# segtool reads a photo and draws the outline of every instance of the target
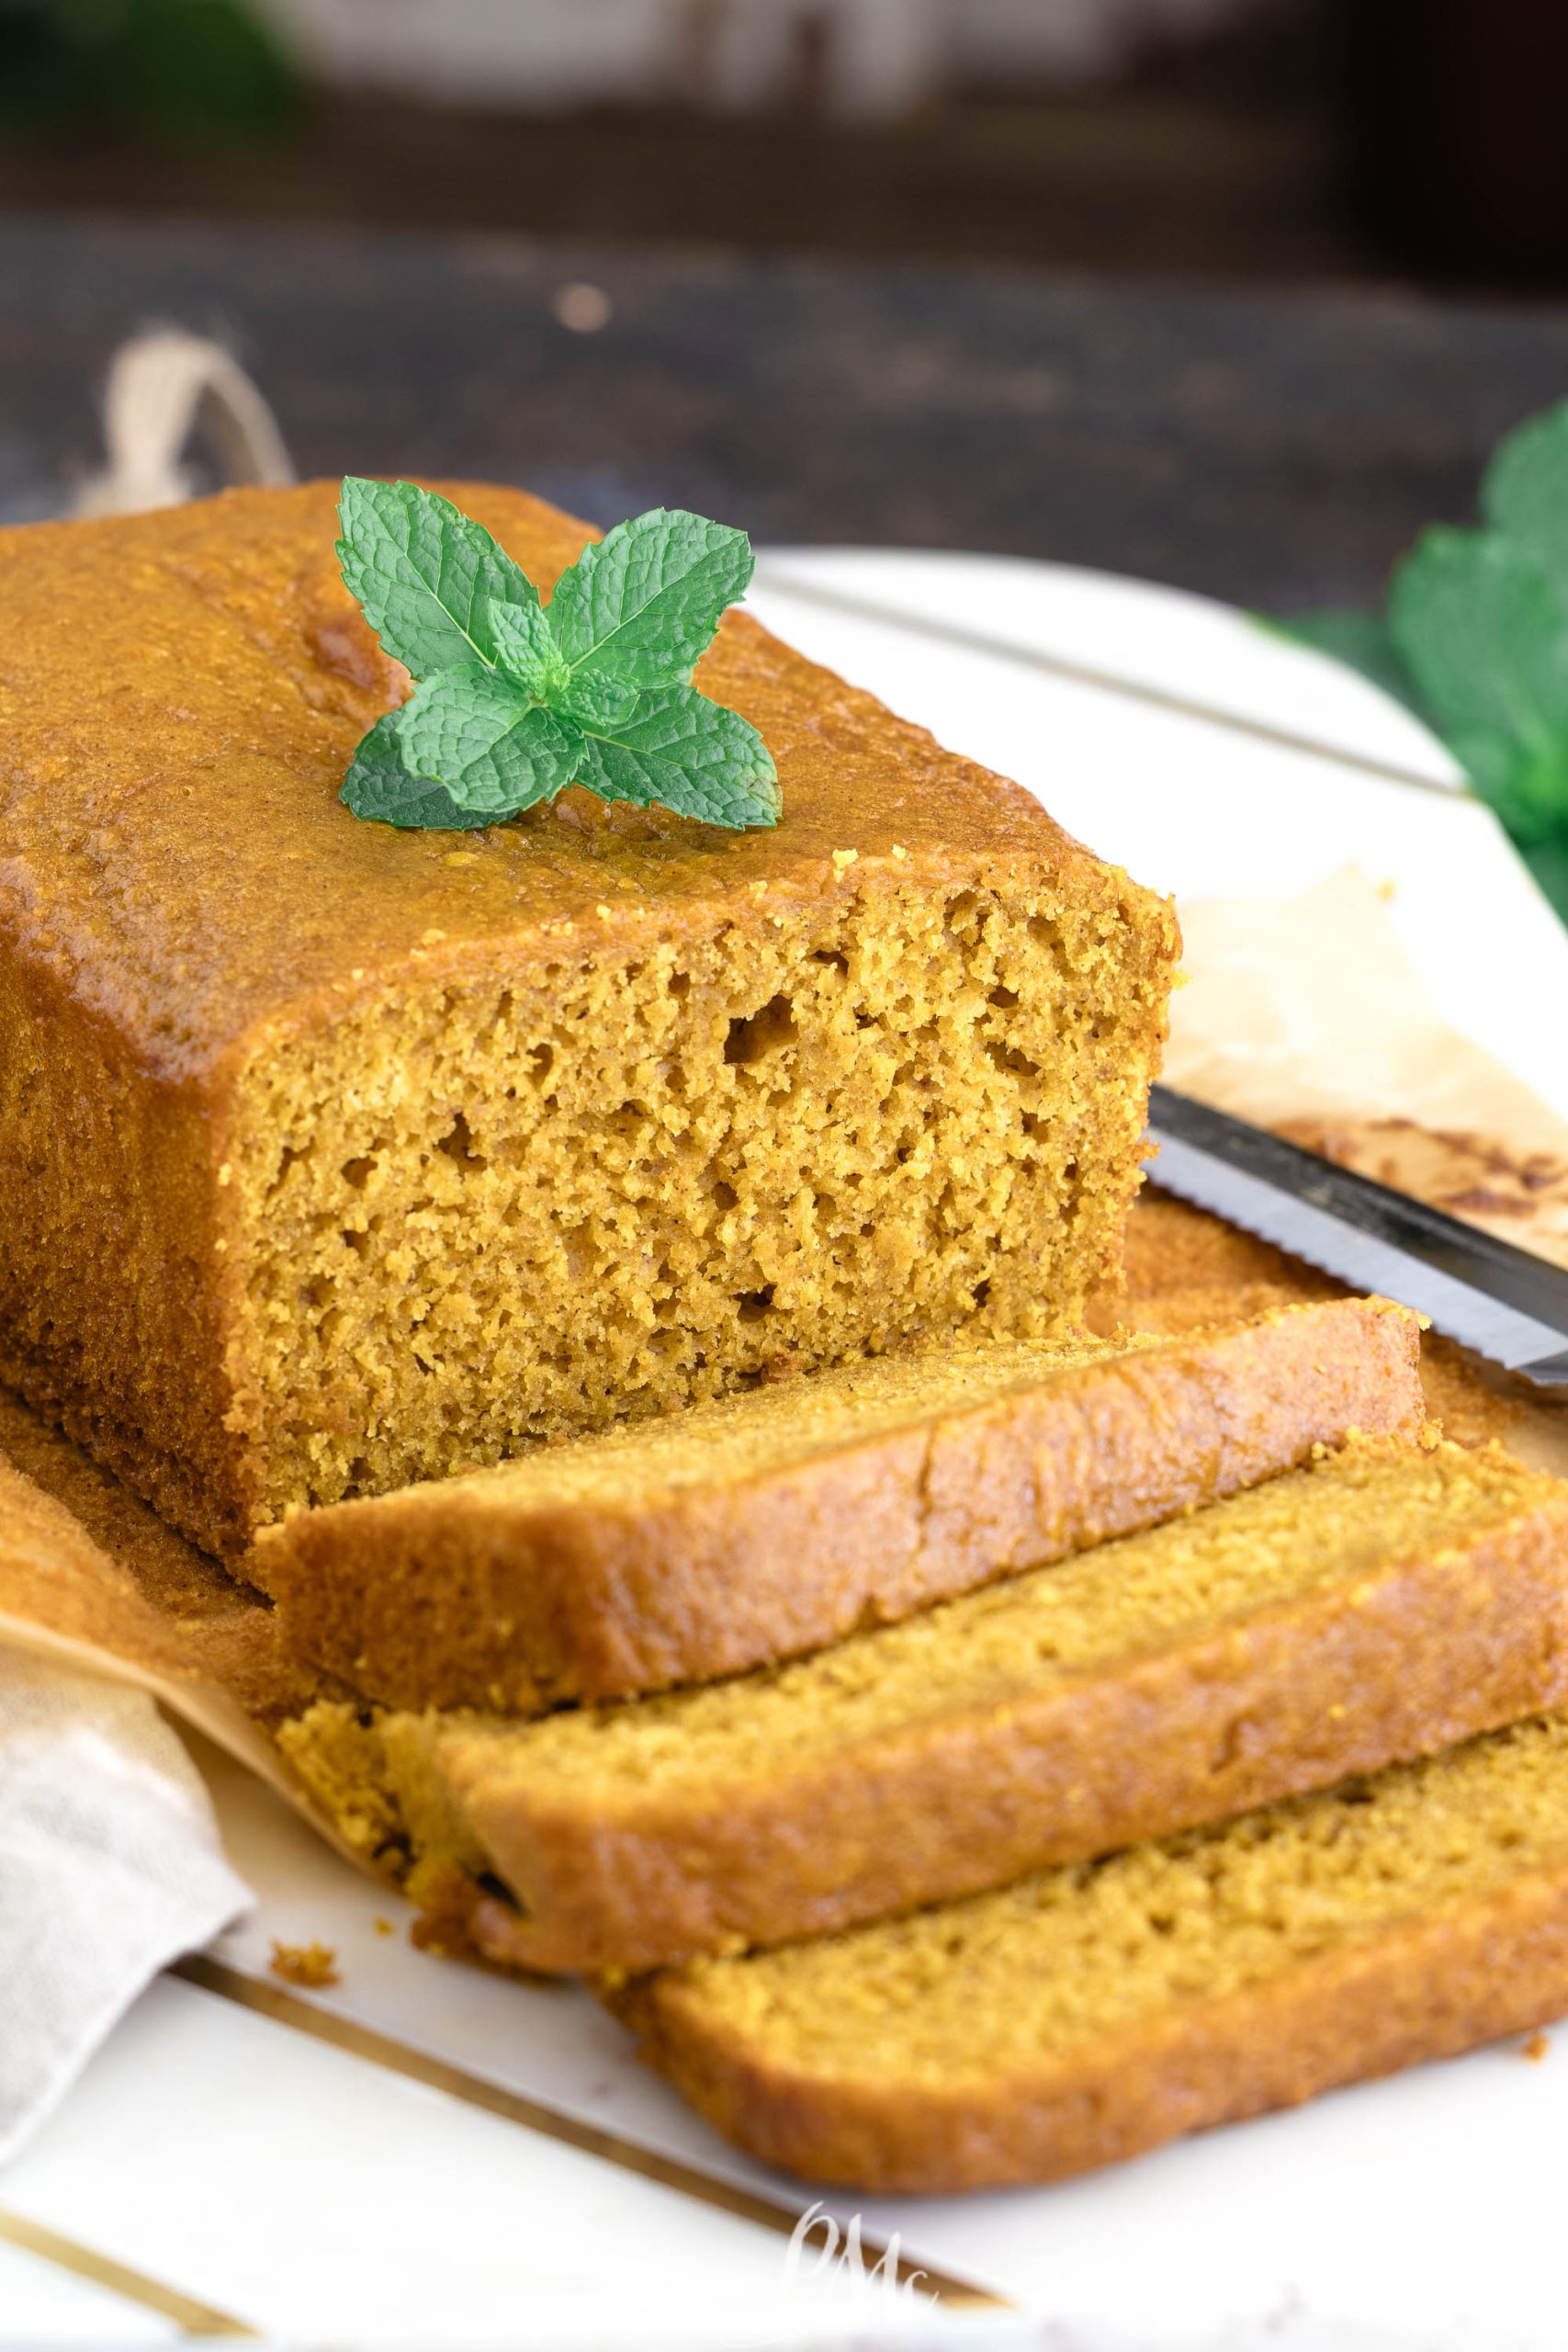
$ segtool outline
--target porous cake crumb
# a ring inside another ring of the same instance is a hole
[[[373,1700],[407,1708],[467,1704],[512,1713],[704,1679],[832,1643],[860,1625],[896,1621],[951,1593],[1168,1517],[1289,1467],[1351,1432],[1414,1434],[1421,1417],[1415,1318],[1387,1302],[1342,1299],[1177,1340],[910,1347],[537,1449],[511,1464],[295,1515],[258,1541],[246,1573],[276,1600],[288,1645]]]
[[[324,1989],[341,1982],[335,1950],[317,1940],[296,1946],[273,1939],[268,1964],[270,1972],[290,1984],[302,1989]]]

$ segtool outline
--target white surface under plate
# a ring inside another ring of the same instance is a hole
[[[406,1943],[402,1907],[326,1851],[270,1793],[222,1763],[214,1774],[231,1852],[261,1897],[256,1917],[225,1940],[202,1983],[166,1977],[141,2002],[51,2125],[0,2182],[0,2341],[163,2343],[226,2326],[299,2343],[650,2347],[919,2340],[1021,2340],[1082,2352],[1276,2346],[1329,2352],[1556,2352],[1563,2341],[1562,2181],[1568,2140],[1568,2044],[1534,2065],[1511,2043],[1192,2141],[1066,2188],[942,2200],[827,2200],[835,2218],[932,2273],[946,2301],[892,2309],[841,2263],[829,2277],[788,2270],[788,2233],[812,2193],[734,2154],[634,2060],[624,2036],[583,1992],[517,1983],[424,1957]],[[1442,750],[1370,688],[1206,601],[1043,565],[976,558],[818,552],[765,558],[751,605],[774,628],[963,749],[1034,788],[1067,826],[1152,883],[1180,894],[1292,895],[1350,860],[1395,885],[1393,918],[1441,1011],[1568,1113],[1568,942],[1488,814],[1461,792]],[[265,1971],[270,1939],[333,1945],[343,1982],[321,1994],[287,1994]],[[1014,2312],[958,2307],[965,2284]]]

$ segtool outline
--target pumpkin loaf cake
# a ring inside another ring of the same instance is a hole
[[[931,1347],[809,1374],[549,1449],[487,1472],[292,1516],[260,1540],[245,1572],[276,1600],[293,1647],[385,1705],[534,1712],[566,1700],[611,1697],[734,1672],[837,1641],[860,1624],[893,1622],[951,1594],[1170,1517],[1282,1471],[1350,1435],[1414,1436],[1423,1416],[1415,1317],[1383,1301],[1344,1298],[1171,1340]]]
[[[733,1390],[777,1362],[840,1363],[915,1334],[1051,1338],[1117,1262],[1178,941],[1170,909],[1064,834],[1030,794],[953,754],[741,616],[728,616],[695,682],[759,728],[777,762],[784,812],[776,831],[731,833],[571,792],[511,823],[459,836],[358,821],[338,790],[362,732],[409,693],[337,576],[335,485],[228,493],[177,510],[0,532],[0,708],[6,747],[0,816],[0,1372],[203,1545],[231,1560],[284,1512],[502,1459],[537,1439]],[[519,492],[447,486],[547,591],[592,534]]]
[[[775,1943],[999,1883],[1047,1862],[1072,1861],[1431,1750],[1568,1698],[1568,1486],[1489,1452],[1358,1446],[1183,1519],[959,1599],[786,1668],[619,1706],[565,1711],[531,1724],[447,1715],[372,1714],[327,1702],[279,1730],[280,1745],[349,1842],[412,1854],[414,1887],[436,1888],[442,1862],[510,1888],[517,1902],[479,1894],[469,1911],[469,1938],[491,1959],[538,1971],[644,1970],[693,1953]]]
[[[1536,1717],[1430,1758],[1167,1840],[1029,1877],[1010,1887],[895,1920],[742,1959],[705,1959],[610,1992],[612,2006],[640,2032],[644,2052],[721,2132],[753,2155],[812,2177],[877,2192],[931,2193],[1056,2179],[1145,2151],[1181,2133],[1277,2108],[1544,2022],[1568,2007],[1568,1714]]]

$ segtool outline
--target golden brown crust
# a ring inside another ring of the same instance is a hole
[[[79,1000],[65,974],[18,958],[5,857],[0,856],[0,1186],[8,1200],[7,1250],[0,1255],[0,1376],[169,1517],[216,1548],[235,1545],[255,1510],[259,1476],[236,1417],[226,1321],[231,1294],[222,1261],[215,1177],[222,1157],[228,1098],[215,1083],[152,1069],[106,1012]]]
[[[860,1623],[892,1623],[942,1598],[1188,1510],[1291,1466],[1358,1429],[1369,1435],[1411,1434],[1420,1416],[1415,1320],[1381,1301],[1340,1300],[1082,1366],[1044,1383],[725,1485],[641,1495],[622,1506],[519,1507],[502,1477],[408,1491],[301,1515],[263,1538],[249,1571],[277,1600],[294,1646],[389,1707],[473,1705],[523,1713],[567,1698],[601,1699],[728,1674],[836,1641]]]
[[[1322,1586],[1171,1643],[1142,1659],[1121,1659],[997,1703],[931,1714],[758,1778],[603,1801],[590,1782],[580,1795],[507,1767],[486,1740],[457,1737],[443,1760],[453,1797],[524,1908],[521,1919],[496,1903],[475,1919],[474,1939],[490,1958],[536,1971],[649,1970],[699,1953],[780,1943],[994,1886],[1043,1867],[1090,1858],[1440,1749],[1568,1699],[1568,1607],[1561,1570],[1568,1532],[1568,1487],[1508,1519],[1423,1555],[1393,1557],[1374,1573]]]
[[[1097,1302],[1096,1326],[1112,1327],[1118,1319],[1137,1319],[1137,1311],[1163,1299],[1197,1295],[1247,1295],[1255,1292],[1303,1301],[1345,1295],[1345,1285],[1258,1238],[1160,1190],[1154,1173],[1127,1219],[1123,1238],[1122,1290],[1108,1293]]]
[[[882,2082],[817,2080],[769,2061],[743,2033],[718,2028],[676,1977],[652,1977],[606,1994],[612,2007],[640,2037],[643,2054],[728,2138],[754,2156],[805,2177],[878,2193],[931,2194],[1057,2180],[1140,2154],[1192,2131],[1298,2104],[1328,2089],[1461,2052],[1560,2015],[1568,1994],[1568,1868],[1535,1871],[1429,1920],[1404,1919],[1358,1945],[1307,1961],[1260,1988],[1163,2015],[1055,2069],[1020,2070],[953,2088],[888,2075]]]

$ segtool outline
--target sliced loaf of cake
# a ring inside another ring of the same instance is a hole
[[[1254,2111],[1542,2020],[1568,2004],[1568,1713],[1536,1718],[1427,1761],[1117,1854],[1032,1873],[999,1891],[738,1960],[710,1959],[604,1988],[660,2066],[723,2130],[770,2162],[874,2188],[931,2190],[1049,2178],[1135,2153],[1179,2132]],[[186,1668],[235,1693],[251,1717],[274,1729],[311,1700],[277,1643],[273,1611],[191,1550],[79,1451],[0,1395],[0,1614],[98,1644],[176,1689]],[[1521,1605],[1506,1633],[1477,1584],[1470,1660],[1483,1679],[1529,1646],[1531,1599],[1504,1575]],[[489,1865],[470,1829],[431,1822],[432,1842]],[[399,1791],[389,1776],[365,1792],[390,1837],[399,1831]],[[1534,1625],[1540,1672],[1549,1679],[1562,1637],[1548,1609]],[[1468,1539],[1457,1530],[1448,1589],[1461,1593]],[[446,1918],[456,1947],[477,1909],[471,1899]],[[1336,1717],[1327,1702],[1322,1762],[1332,1768]],[[379,1854],[380,1867],[408,1862],[407,1845]]]
[[[1413,1437],[1422,1419],[1416,1319],[1387,1302],[1337,1299],[1177,1340],[928,1350],[790,1379],[660,1419],[544,1450],[495,1470],[295,1516],[258,1543],[246,1572],[276,1600],[294,1647],[381,1703],[410,1708],[468,1705],[515,1713],[720,1676],[836,1641],[859,1625],[895,1621],[954,1593],[1182,1512],[1287,1469],[1351,1433]]]
[[[1495,1451],[1359,1445],[1203,1510],[971,1594],[783,1668],[615,1706],[563,1711],[529,1725],[484,1717],[369,1713],[328,1702],[278,1730],[284,1751],[347,1839],[412,1865],[412,1885],[450,1912],[462,1894],[441,1868],[467,1874],[468,1936],[491,1959],[534,1970],[644,1970],[693,1953],[780,1942],[1005,1882],[1045,1863],[1075,1860],[1434,1749],[1568,1697],[1568,1484],[1522,1468]],[[516,1902],[480,1889],[499,1877]]]

